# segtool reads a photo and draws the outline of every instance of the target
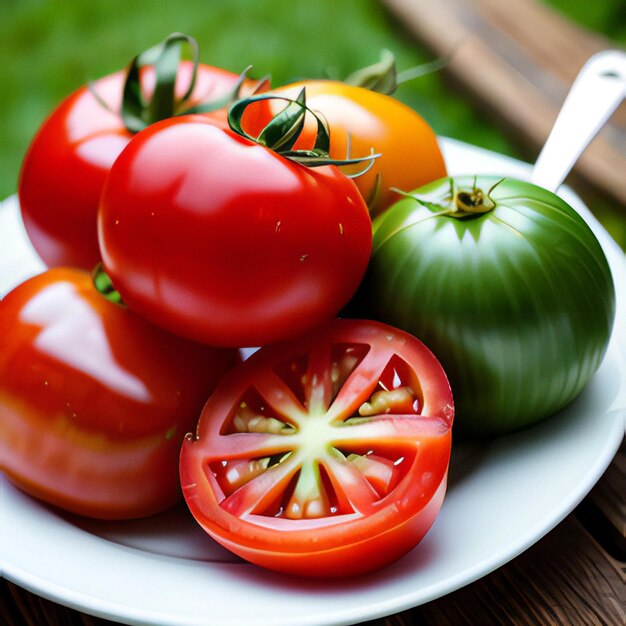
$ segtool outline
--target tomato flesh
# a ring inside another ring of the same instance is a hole
[[[431,352],[415,338],[379,323],[350,320],[335,320],[295,340],[264,347],[226,376],[205,406],[195,435],[184,440],[180,461],[181,481],[186,502],[196,519],[213,538],[243,558],[268,568],[308,576],[345,576],[369,571],[395,560],[418,543],[434,521],[444,496],[450,451],[453,404],[447,377]],[[371,401],[378,393],[383,402]]]

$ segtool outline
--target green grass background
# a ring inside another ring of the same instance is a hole
[[[30,140],[48,113],[69,93],[90,80],[124,67],[136,53],[156,43],[171,32],[180,31],[195,36],[201,47],[201,61],[239,72],[252,63],[255,75],[271,74],[274,85],[296,78],[327,76],[341,78],[360,67],[377,61],[380,49],[388,48],[396,55],[398,68],[405,69],[432,60],[432,55],[424,50],[397,24],[377,0],[183,0],[164,2],[154,0],[0,0],[0,198],[15,193],[21,161]],[[401,86],[395,95],[421,113],[437,133],[526,159],[489,119],[453,88],[441,73],[433,73]],[[626,43],[626,3],[622,0],[550,0],[551,4],[575,20],[621,43]],[[625,214],[599,200],[589,204],[620,244],[626,242]]]

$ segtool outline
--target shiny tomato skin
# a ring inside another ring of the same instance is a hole
[[[333,80],[305,80],[272,89],[271,94],[294,99],[304,87],[308,107],[319,114],[327,122],[330,133],[330,155],[337,159],[346,158],[348,151],[352,157],[362,157],[374,152],[380,155],[368,171],[354,179],[373,215],[378,215],[401,197],[394,189],[406,191],[446,176],[446,166],[434,131],[418,113],[392,96]],[[286,104],[283,100],[273,100],[252,104],[244,118],[246,129],[257,134],[273,115]],[[310,148],[314,143],[316,125],[310,117],[294,148]],[[360,165],[347,167],[345,172],[354,172],[364,168]]]
[[[99,223],[100,246],[106,271],[130,308],[168,330],[207,344],[226,346],[257,346],[301,332],[334,317],[356,291],[367,266],[371,249],[371,224],[367,209],[353,182],[333,166],[308,168],[288,160],[270,150],[194,115],[162,121],[139,133],[115,162],[103,193]]]
[[[237,353],[194,344],[160,330],[119,305],[110,302],[95,290],[88,273],[78,269],[54,268],[20,284],[0,302],[0,448],[3,472],[15,485],[34,496],[73,513],[104,519],[129,519],[154,514],[177,502],[181,497],[178,479],[178,456],[182,438],[196,423],[202,406],[222,375],[239,360]]]
[[[361,574],[386,566],[413,548],[431,527],[441,507],[446,488],[454,407],[447,376],[432,353],[416,338],[384,324],[362,320],[336,319],[292,340],[265,346],[225,376],[203,409],[196,434],[184,439],[180,461],[181,483],[186,503],[199,524],[219,543],[246,560],[266,568],[307,577],[343,577]],[[415,400],[412,410],[392,399],[394,390],[409,389]],[[374,405],[382,392],[383,400],[376,411],[369,410]]]
[[[112,164],[134,134],[125,128],[120,112],[125,72],[121,71],[95,81],[91,88],[83,86],[66,98],[45,121],[34,138],[27,152],[21,170],[18,192],[22,214],[27,233],[34,247],[47,266],[74,266],[91,270],[100,259],[97,241],[96,216],[102,186]],[[216,67],[199,65],[196,85],[188,102],[189,106],[223,96],[235,85],[239,75]],[[177,95],[182,96],[190,80],[192,68],[191,62],[182,61],[177,80]],[[147,94],[151,93],[154,83],[154,68],[148,67],[142,71],[142,84]],[[225,121],[226,112],[222,109],[210,114],[214,119]],[[94,92],[106,103],[107,107],[98,102]]]

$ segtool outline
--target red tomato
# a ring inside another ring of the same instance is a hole
[[[125,72],[118,72],[96,81],[91,89],[86,86],[79,89],[62,102],[41,127],[30,146],[22,166],[18,192],[23,219],[31,242],[47,266],[71,265],[91,270],[100,260],[96,226],[98,202],[105,179],[113,162],[133,136],[126,128],[119,113],[125,76]],[[190,106],[224,97],[235,85],[240,76],[222,69],[199,64],[195,88],[186,105]],[[190,82],[193,65],[189,60],[180,63],[175,90],[180,98]],[[142,85],[147,95],[153,92],[155,78],[153,67],[142,69]],[[209,115],[226,123],[225,111],[221,110]],[[94,96],[94,92],[106,103],[108,109]],[[249,80],[244,86],[244,91],[253,83]]]
[[[158,329],[119,305],[110,302],[93,288],[90,275],[82,270],[57,268],[36,276],[14,289],[0,303],[0,456],[4,473],[21,489],[45,501],[75,513],[109,520],[145,516],[162,510],[179,500],[178,456],[183,435],[194,428],[204,402],[224,373],[238,361],[237,353],[194,344]]]
[[[195,437],[190,435],[183,443],[180,468],[184,498],[197,521],[216,541],[243,558],[267,568],[308,576],[345,576],[366,572],[390,563],[415,546],[432,525],[444,498],[451,445],[451,427],[454,412],[452,397],[446,375],[432,353],[414,337],[383,324],[368,321],[336,320],[292,341],[266,346],[228,374],[204,407]]]
[[[296,334],[334,317],[355,292],[365,272],[371,251],[371,225],[367,209],[353,182],[332,165],[311,169],[288,160],[269,149],[214,125],[201,116],[184,116],[157,123],[139,133],[116,160],[102,195],[99,230],[104,267],[129,307],[167,330],[213,345],[232,346],[256,346]]]
[[[380,155],[368,171],[354,179],[373,215],[379,214],[401,197],[393,188],[407,192],[446,175],[446,166],[434,132],[425,120],[415,111],[391,96],[332,80],[308,80],[283,86],[272,90],[273,95],[294,99],[305,88],[307,106],[320,115],[328,123],[330,134],[330,156],[336,159],[344,159],[349,151],[351,157],[366,157],[372,150]],[[245,130],[255,136],[285,104],[281,99],[261,101],[250,106],[244,118]],[[309,113],[304,131],[294,146],[295,149],[310,149],[314,143],[317,123]],[[344,171],[358,172],[363,165],[347,167]]]

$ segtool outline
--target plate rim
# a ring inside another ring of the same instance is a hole
[[[624,399],[624,366],[626,356],[621,354],[620,371],[622,379],[616,407],[607,410],[607,415],[614,415],[614,424],[595,463],[587,469],[586,482],[576,492],[571,492],[551,514],[534,528],[529,529],[525,536],[520,537],[513,548],[492,555],[468,570],[463,570],[450,579],[431,583],[430,592],[416,601],[416,593],[382,599],[365,611],[359,607],[345,608],[336,615],[326,614],[322,621],[315,615],[304,616],[298,621],[304,626],[338,626],[378,618],[414,607],[452,592],[483,577],[521,554],[549,532],[565,518],[588,493],[607,467],[619,447],[624,434],[624,422],[626,418],[626,403]],[[7,552],[3,546],[0,565],[2,576],[29,591],[70,608],[96,616],[131,624],[174,625],[206,623],[207,616],[203,615],[196,621],[161,613],[155,615],[143,608],[123,606],[97,596],[84,593],[41,577],[35,572],[26,571],[5,558]],[[558,192],[571,202],[572,197],[587,212],[583,216],[599,238],[614,271],[621,277],[622,269],[619,265],[619,248],[581,201],[569,188],[564,187]],[[514,158],[450,138],[440,137],[444,153],[454,154],[455,150],[475,151],[488,158],[506,163],[514,169],[527,173],[532,166]],[[620,338],[626,337],[624,318],[625,307],[618,304],[619,322],[616,314],[616,332]],[[0,475],[0,500],[5,507],[7,491],[13,489],[4,476]],[[626,296],[615,280],[619,303],[623,304]],[[221,614],[220,623],[237,624],[241,622],[225,619]],[[177,557],[158,556],[159,560],[166,560]],[[258,621],[264,624],[284,623],[273,621]],[[113,543],[123,550],[135,550]],[[6,538],[1,541],[8,541],[9,533],[1,533]],[[7,202],[0,204],[0,215]],[[33,507],[42,507],[39,503],[32,501]],[[236,567],[255,567],[235,563]],[[19,497],[30,498],[20,493]]]

